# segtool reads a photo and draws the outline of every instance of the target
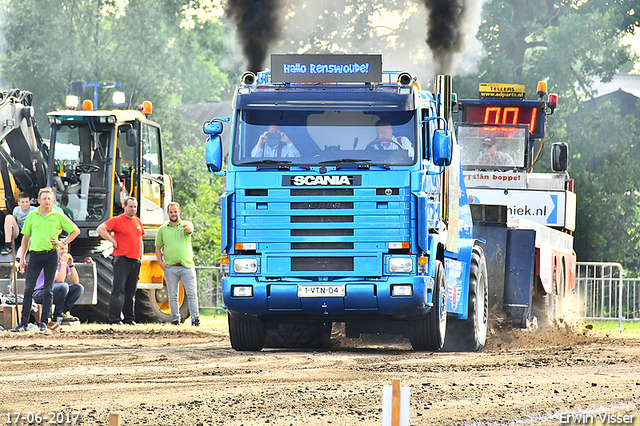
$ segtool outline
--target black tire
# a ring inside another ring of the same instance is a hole
[[[468,318],[465,320],[461,320],[449,318],[447,326],[446,340],[443,349],[446,351],[455,351],[476,352],[482,350],[486,342],[488,317],[488,285],[486,259],[483,248],[479,246],[474,246],[471,257],[469,279]]]
[[[109,313],[108,309],[111,292],[113,285],[113,266],[111,257],[105,259],[102,255],[91,256],[96,265],[97,275],[97,286],[98,296],[96,305],[76,305],[72,310],[73,315],[77,316],[83,322],[90,322],[107,323],[109,320]],[[138,290],[136,294],[136,302],[135,307],[136,321],[143,322],[171,322],[170,312],[166,300],[166,284],[163,289],[155,290]],[[189,316],[189,311],[187,297],[182,297],[180,309],[181,318],[184,322]],[[180,292],[184,296],[184,290],[180,282]]]
[[[238,351],[260,351],[264,346],[266,334],[266,328],[264,324],[261,320],[240,320],[235,318],[230,314],[228,312],[228,318],[229,334],[232,348]]]
[[[427,315],[423,318],[416,320],[409,321],[409,335],[410,341],[414,350],[423,351],[437,351],[441,349],[444,343],[447,325],[446,298],[445,269],[441,261],[437,260],[435,267],[433,305]]]
[[[266,338],[264,346],[271,348],[297,348],[318,349],[328,347],[330,342],[331,331],[332,323],[306,322],[286,323],[288,322],[277,322],[274,327],[269,327],[267,331]]]
[[[168,299],[168,293],[166,285],[163,279],[163,289],[139,289],[136,293],[136,301],[135,306],[136,320],[142,322],[162,322],[166,323],[171,322],[171,317]],[[179,293],[180,313],[181,321],[185,321],[190,315],[188,304],[188,300],[184,294],[184,289],[181,281],[179,284]]]
[[[111,258],[105,258],[101,255],[91,256],[96,266],[97,276],[97,305],[75,305],[71,313],[76,316],[83,322],[88,322],[107,323],[109,319],[108,309],[109,301],[113,283],[113,267]]]

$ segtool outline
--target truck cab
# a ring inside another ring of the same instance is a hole
[[[223,281],[223,296],[228,313],[232,346],[239,350],[259,350],[263,347],[318,347],[326,343],[333,322],[345,322],[347,336],[356,337],[363,333],[387,333],[407,336],[416,350],[440,350],[445,340],[447,317],[466,320],[469,265],[474,246],[471,218],[461,173],[458,147],[451,135],[450,104],[450,79],[442,78],[436,94],[421,90],[408,73],[387,75],[388,82],[382,82],[380,55],[354,55],[345,57],[282,55],[272,59],[271,75],[246,75],[234,98],[234,116],[226,176],[227,188],[222,198],[222,224],[221,249],[230,269]],[[205,124],[205,132],[212,135],[206,145],[209,169],[216,173],[222,168],[219,119]]]

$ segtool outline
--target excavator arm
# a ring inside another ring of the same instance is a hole
[[[32,101],[33,96],[31,92],[13,89],[0,92],[0,154],[2,165],[2,180],[8,209],[15,205],[13,187],[9,187],[11,181],[6,173],[11,174],[16,186],[20,191],[28,193],[31,198],[37,198],[39,189],[46,186],[47,174],[48,149],[39,133],[35,122]]]

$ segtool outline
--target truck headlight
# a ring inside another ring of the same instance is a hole
[[[408,273],[412,272],[413,268],[413,259],[408,257],[393,257],[389,259],[389,271],[393,273]]]
[[[231,295],[234,297],[252,297],[253,295],[253,287],[251,286],[245,286],[235,285],[231,287]]]
[[[391,296],[413,296],[413,289],[411,284],[394,284],[396,285],[391,285]]]
[[[239,273],[253,273],[257,272],[257,259],[253,258],[235,258],[233,264],[234,272]]]

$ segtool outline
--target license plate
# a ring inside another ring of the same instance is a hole
[[[346,289],[345,285],[298,285],[298,297],[344,297],[346,294]]]

